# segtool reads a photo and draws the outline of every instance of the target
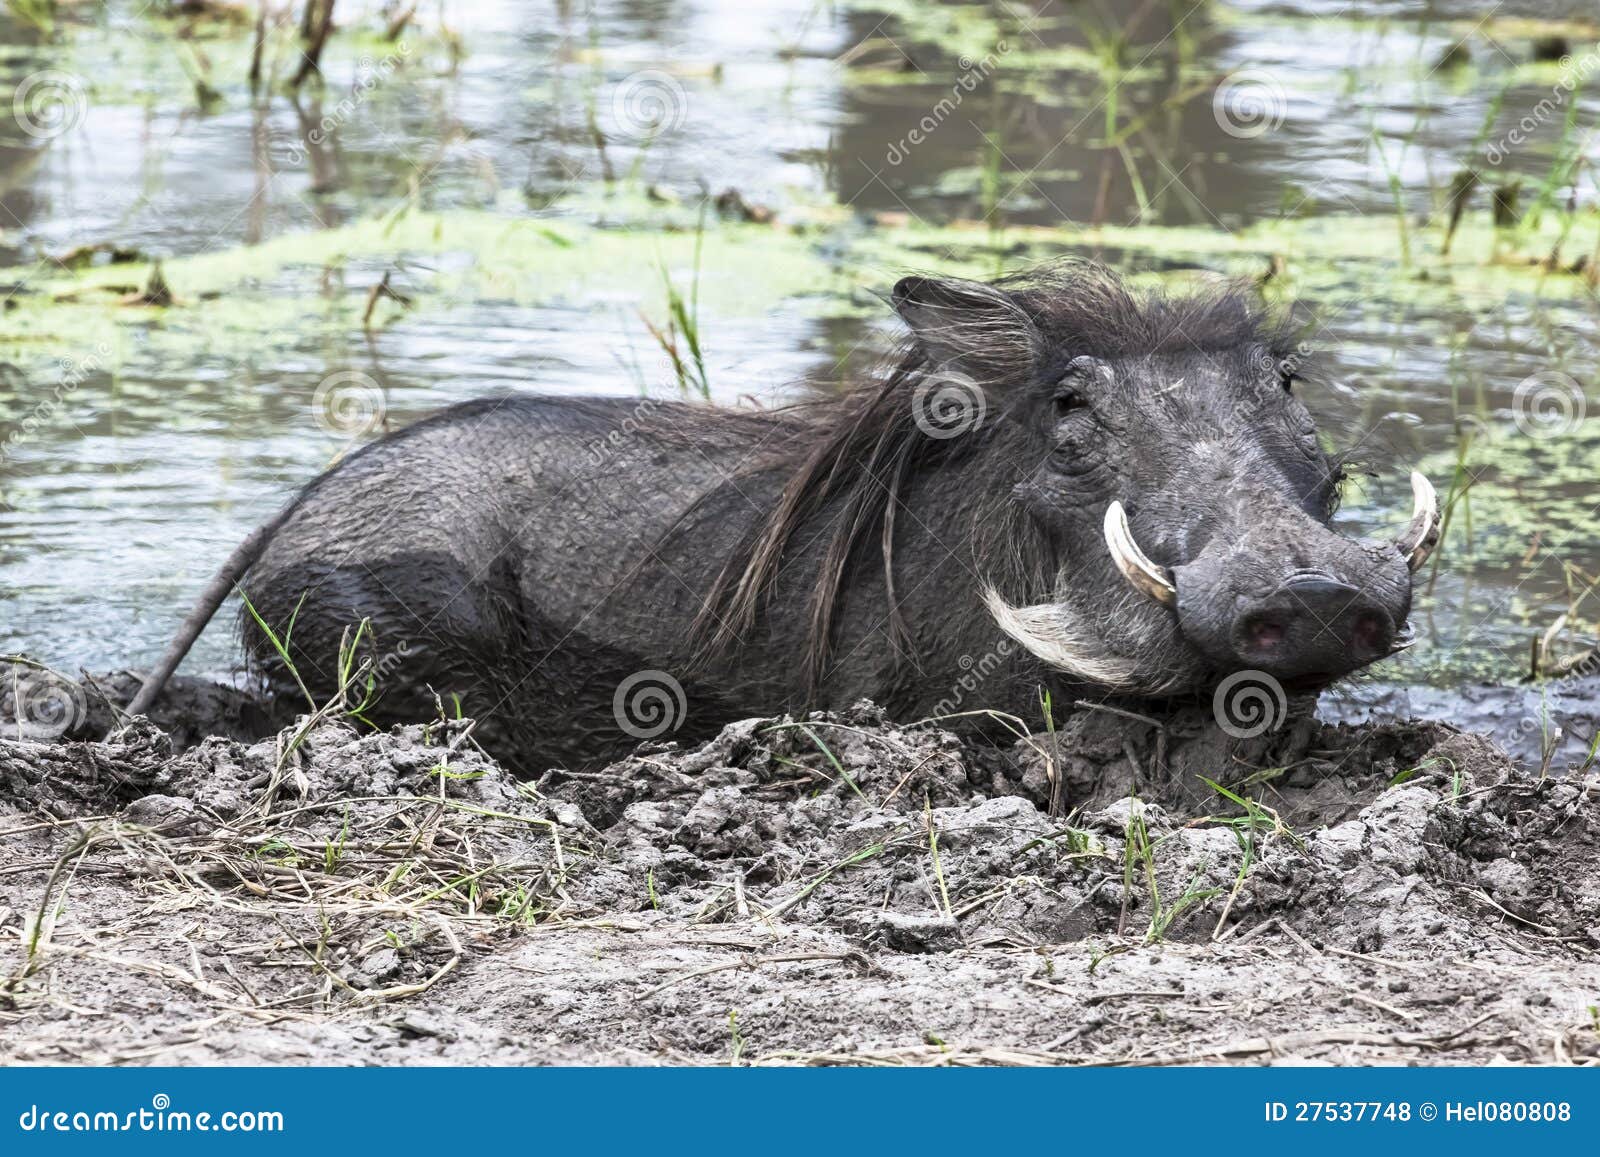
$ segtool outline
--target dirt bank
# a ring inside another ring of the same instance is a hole
[[[0,741],[0,1058],[8,1062],[240,1063],[605,1062],[946,1063],[1403,1062],[1600,1062],[1600,785],[1591,769],[1519,770],[1488,741],[1439,723],[1328,725],[1307,716],[1251,741],[1224,736],[1197,711],[1154,718],[1089,708],[1058,732],[983,748],[933,726],[897,727],[867,704],[844,716],[742,721],[697,750],[647,749],[602,771],[515,782],[473,746],[469,724],[451,721],[372,735],[333,719],[294,722],[265,741],[213,736],[186,748],[153,723],[135,720],[104,742]],[[179,689],[174,733],[205,727],[190,690]],[[246,704],[218,692],[213,707],[243,726]]]

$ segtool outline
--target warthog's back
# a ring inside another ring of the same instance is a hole
[[[355,453],[310,484],[243,584],[256,612],[289,646],[293,674],[248,613],[243,628],[252,656],[280,693],[298,695],[301,681],[318,702],[338,692],[341,646],[361,632],[361,651],[377,677],[375,719],[417,720],[438,710],[503,714],[532,691],[553,688],[575,708],[589,686],[600,699],[642,661],[607,641],[658,628],[662,615],[691,619],[723,546],[730,547],[757,510],[735,490],[719,501],[730,467],[705,452],[748,442],[734,433],[707,428],[705,408],[621,400],[519,398],[488,400],[454,407]],[[674,551],[659,542],[699,498],[712,518],[692,549]],[[671,436],[673,411],[695,424],[693,436]]]

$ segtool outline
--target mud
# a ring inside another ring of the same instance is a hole
[[[1151,716],[1117,704],[1084,708],[1057,731],[986,743],[930,724],[899,726],[867,703],[841,715],[741,721],[701,748],[647,747],[606,769],[517,782],[476,749],[466,720],[373,732],[334,717],[294,720],[265,739],[248,739],[254,707],[233,693],[184,687],[165,721],[130,720],[105,740],[0,739],[0,1054],[9,1063],[602,1063],[1015,1064],[1600,1062],[1600,778],[1579,759],[1540,768],[1514,762],[1489,740],[1440,722],[1324,723],[1301,707],[1282,729],[1247,740],[1224,734],[1198,708]],[[190,741],[214,709],[237,731]]]

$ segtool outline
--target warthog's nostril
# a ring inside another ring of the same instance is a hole
[[[1248,647],[1253,651],[1270,651],[1282,643],[1287,634],[1287,630],[1283,622],[1272,616],[1259,616],[1245,623],[1244,637]]]
[[[1357,616],[1351,628],[1351,641],[1354,651],[1361,657],[1375,656],[1386,649],[1391,635],[1383,619],[1376,613],[1365,613]]]

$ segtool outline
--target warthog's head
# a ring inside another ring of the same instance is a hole
[[[982,411],[981,453],[1005,457],[1012,498],[1044,542],[1055,589],[1023,597],[990,588],[986,602],[1001,627],[1041,660],[1072,676],[1137,694],[1193,690],[1230,671],[1259,669],[1291,687],[1318,687],[1406,646],[1412,576],[1438,539],[1438,513],[1433,490],[1419,474],[1412,477],[1415,508],[1410,524],[1389,540],[1351,540],[1329,529],[1343,475],[1340,460],[1326,453],[1295,386],[1306,370],[1281,329],[1267,324],[1247,296],[1231,289],[1184,299],[1133,296],[1113,275],[1096,266],[1071,262],[1044,273],[991,285],[907,277],[894,290],[894,306],[914,331],[921,359],[919,397],[935,416],[967,390]]]

